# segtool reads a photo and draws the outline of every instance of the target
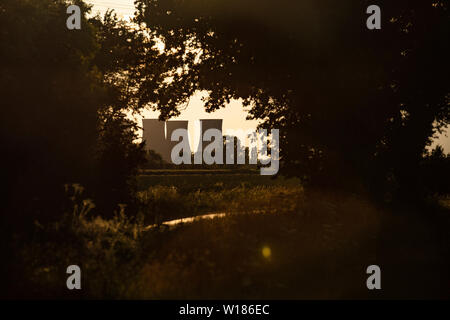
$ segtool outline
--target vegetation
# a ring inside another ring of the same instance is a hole
[[[295,208],[302,192],[300,185],[294,181],[271,181],[267,179],[256,179],[261,176],[253,175],[235,175],[200,175],[194,176],[195,180],[190,176],[185,179],[180,179],[176,176],[167,176],[151,177],[152,182],[159,181],[165,183],[151,186],[145,191],[138,192],[138,197],[143,215],[148,223],[152,223],[154,218],[156,223],[177,218],[189,217],[202,214],[219,213],[244,213],[267,212],[281,212]],[[284,201],[281,208],[277,200]],[[174,184],[168,184],[170,180]]]
[[[449,210],[441,206],[428,204],[421,208],[413,207],[381,208],[359,195],[305,191],[296,184],[285,181],[279,185],[227,188],[221,190],[202,191],[185,195],[178,194],[175,187],[155,186],[144,192],[147,211],[141,213],[153,215],[160,212],[168,220],[171,214],[184,214],[179,209],[193,208],[199,212],[203,209],[222,210],[228,213],[225,217],[177,225],[173,228],[147,228],[146,215],[133,219],[126,217],[126,208],[118,209],[114,218],[106,220],[96,215],[91,201],[83,200],[83,193],[74,194],[71,187],[68,195],[72,197],[73,210],[66,213],[59,222],[45,226],[37,223],[33,241],[19,251],[25,267],[19,289],[22,297],[94,298],[180,299],[191,298],[244,298],[248,299],[275,298],[413,298],[448,297],[449,235],[446,228],[449,224]],[[383,264],[383,295],[367,291],[365,269],[370,264]],[[65,287],[65,268],[74,262],[83,269],[82,292],[70,292]]]
[[[376,197],[404,198],[415,197],[422,192],[421,181],[412,172],[421,171],[420,162],[426,147],[430,145],[433,135],[450,123],[449,84],[448,80],[450,48],[448,41],[450,26],[448,2],[431,0],[378,1],[377,5],[383,8],[381,32],[369,30],[364,26],[366,8],[373,3],[369,1],[348,1],[337,6],[333,0],[282,1],[262,0],[247,0],[244,5],[240,0],[215,1],[137,0],[137,22],[142,23],[164,42],[166,50],[178,57],[172,70],[182,70],[166,90],[170,92],[171,87],[189,85],[186,92],[205,89],[209,94],[205,101],[206,110],[213,111],[223,107],[232,99],[243,99],[245,105],[250,106],[251,118],[263,120],[262,127],[280,129],[280,141],[282,160],[282,173],[301,177],[305,183],[325,188],[369,191]],[[156,106],[163,116],[178,113],[179,104],[173,101]],[[189,53],[197,54],[196,59],[183,59]]]

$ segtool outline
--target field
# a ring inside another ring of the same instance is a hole
[[[140,176],[138,180],[138,197],[143,205],[142,210],[147,224],[156,223],[173,219],[221,212],[230,213],[234,212],[245,213],[251,213],[256,211],[275,212],[289,210],[300,197],[302,190],[300,183],[297,179],[285,179],[281,178],[275,179],[269,176],[262,176],[256,173],[229,173],[225,170],[211,171],[192,170],[184,171],[167,172],[153,171]],[[289,201],[285,205],[279,206],[281,201]]]
[[[175,186],[181,192],[190,192],[200,190],[204,191],[222,189],[231,189],[237,187],[268,186],[279,185],[292,185],[300,182],[294,179],[273,178],[272,176],[262,176],[255,170],[246,170],[234,172],[230,170],[146,170],[138,178],[138,189],[142,191],[154,186]]]
[[[68,214],[56,225],[41,228],[38,241],[22,252],[27,268],[27,278],[36,292],[29,292],[30,296],[39,294],[44,297],[129,298],[145,299],[224,298],[264,299],[391,298],[414,298],[449,297],[450,279],[448,224],[449,212],[445,198],[441,204],[434,202],[426,207],[379,208],[361,196],[311,190],[306,193],[298,180],[274,179],[250,173],[231,174],[224,172],[213,174],[194,172],[178,174],[147,172],[139,177],[139,197],[142,208],[140,219],[129,219],[124,210],[114,220],[104,220],[81,209]],[[79,264],[83,271],[83,289],[81,293],[68,293],[65,287],[65,266],[74,263]],[[366,267],[372,264],[381,265],[382,275],[382,291],[369,291],[366,286]],[[165,227],[162,222],[177,218],[218,212],[226,213],[224,217],[177,225],[172,228]],[[148,229],[149,224],[156,224],[154,228]],[[431,218],[442,223],[431,223]]]

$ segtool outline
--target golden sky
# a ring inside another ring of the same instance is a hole
[[[212,119],[216,118],[224,120],[223,126],[223,130],[232,129],[252,129],[256,127],[258,121],[245,121],[247,115],[239,101],[232,101],[225,109],[219,110],[213,113],[206,113],[203,107],[203,103],[200,98],[203,93],[199,93],[191,98],[189,105],[181,114],[181,116],[175,119],[189,120],[189,131],[192,136],[192,127],[194,120],[203,119]],[[109,9],[114,9],[120,17],[125,18],[125,19],[133,15],[134,11],[134,0],[84,0],[86,2],[94,5],[93,12],[98,12],[102,13]],[[446,152],[450,154],[450,130],[447,130],[447,132],[439,136],[435,141],[433,145],[439,144],[443,146]],[[143,111],[142,116],[146,118],[157,118],[160,113],[149,111]],[[139,125],[142,125],[140,119],[136,119],[139,121]]]

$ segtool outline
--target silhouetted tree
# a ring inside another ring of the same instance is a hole
[[[137,137],[136,133],[138,129],[136,123],[128,118],[123,112],[111,110],[101,110],[99,125],[99,134],[96,153],[97,166],[96,181],[96,186],[94,189],[94,198],[103,216],[110,217],[113,215],[114,211],[118,211],[118,205],[123,204],[127,205],[127,212],[134,214],[136,210],[135,197],[137,189],[137,180],[138,168],[146,162],[144,147],[145,143],[134,143]]]
[[[63,1],[29,1],[5,0],[0,5],[0,20],[1,25],[0,40],[2,44],[0,54],[0,86],[2,101],[1,131],[2,159],[2,180],[5,186],[3,206],[8,217],[19,223],[23,223],[23,219],[44,219],[60,209],[64,183],[81,182],[92,174],[93,162],[92,156],[96,141],[97,109],[103,102],[103,88],[100,73],[92,68],[91,61],[96,51],[95,31],[82,16],[82,30],[71,31],[66,28],[67,4]],[[82,2],[77,2],[83,10],[88,10]]]
[[[418,174],[423,188],[424,188],[425,195],[446,195],[450,193],[450,154],[445,154],[441,146],[438,146],[430,151],[428,151],[426,155],[420,163]]]
[[[21,264],[17,261],[20,242],[32,236],[33,220],[46,221],[62,216],[65,196],[63,185],[67,183],[85,183],[93,174],[94,161],[93,154],[97,137],[97,112],[104,99],[100,73],[91,64],[96,51],[95,31],[83,15],[81,30],[69,31],[66,25],[68,4],[64,1],[26,0],[1,0],[0,5],[0,94],[1,98],[0,137],[2,152],[2,185],[1,218],[2,274],[6,277],[2,284],[10,287],[1,291],[12,296],[21,282],[13,274],[21,274]],[[80,1],[76,1],[85,13],[89,9]]]
[[[338,4],[332,0],[308,1],[237,0],[217,1],[136,0],[138,15],[136,21],[144,24],[165,44],[165,50],[177,57],[173,70],[179,70],[179,75],[165,90],[171,90],[178,82],[183,87],[190,82],[188,94],[194,90],[205,90],[210,93],[206,101],[206,111],[212,111],[224,106],[231,99],[243,98],[245,105],[251,105],[250,117],[264,120],[262,127],[280,129],[282,172],[301,177],[312,184],[355,189],[368,188],[375,192],[383,192],[391,177],[395,176],[400,192],[413,193],[417,182],[414,172],[433,133],[449,123],[448,82],[449,62],[449,12],[445,1],[377,1],[382,10],[382,30],[370,30],[366,29],[366,8],[373,3],[369,1],[345,1]],[[168,101],[158,107],[166,114],[176,114],[179,101]],[[195,59],[185,59],[186,54],[194,55]]]
[[[2,150],[2,166],[1,237],[6,271],[2,272],[14,285],[14,277],[9,277],[18,265],[14,263],[16,243],[13,239],[25,241],[32,236],[33,222],[38,219],[41,223],[57,219],[68,209],[64,184],[79,183],[85,187],[87,197],[96,196],[100,207],[98,213],[109,214],[108,207],[121,202],[132,201],[132,180],[136,172],[136,167],[142,160],[143,144],[134,143],[137,136],[137,126],[126,117],[128,111],[144,107],[139,103],[141,95],[145,96],[146,105],[159,100],[150,94],[158,89],[163,78],[166,58],[142,30],[133,29],[109,12],[103,17],[86,18],[90,8],[83,1],[45,0],[1,0],[0,5],[0,90],[1,97],[0,138]],[[81,30],[70,30],[66,27],[67,7],[73,3],[79,5],[82,12]],[[142,84],[145,76],[148,93],[136,90],[136,84]]]
[[[82,183],[88,192],[111,202],[124,200],[131,194],[122,187],[130,182],[144,154],[142,146],[135,143],[138,129],[125,115],[168,100],[177,100],[182,89],[159,92],[175,64],[175,58],[161,51],[156,45],[156,40],[147,32],[118,19],[113,11],[88,19],[89,7],[81,1],[74,2],[82,8],[81,30],[69,30],[66,26],[66,9],[71,2],[62,0],[50,1],[5,0],[1,4],[1,22],[0,80],[2,96],[1,138],[5,156],[2,160],[4,164],[3,179],[6,183],[4,210],[19,210],[9,215],[15,219],[51,218],[60,214],[63,185],[67,183]],[[106,194],[110,188],[124,191],[123,196],[112,197]],[[117,156],[107,159],[113,153]],[[102,188],[103,180],[107,187]]]

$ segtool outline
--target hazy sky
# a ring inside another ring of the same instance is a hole
[[[198,94],[191,98],[189,105],[181,114],[182,115],[176,119],[186,120],[190,120],[189,127],[190,132],[192,136],[192,128],[194,120],[203,119],[211,119],[218,118],[224,120],[223,127],[224,130],[231,129],[251,129],[256,127],[257,121],[245,121],[247,114],[243,109],[241,104],[237,101],[231,102],[229,106],[213,113],[206,113],[204,110],[202,101],[200,99],[202,94]],[[85,0],[85,2],[90,3],[94,5],[93,12],[104,12],[109,8],[114,9],[120,17],[125,18],[133,15],[134,11],[134,0]],[[449,132],[440,136],[434,143],[443,145],[446,152],[450,154],[450,130],[446,130]],[[154,118],[158,117],[159,113],[148,111],[143,111],[142,116],[146,118]],[[139,124],[142,125],[138,118]]]

